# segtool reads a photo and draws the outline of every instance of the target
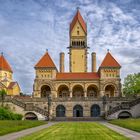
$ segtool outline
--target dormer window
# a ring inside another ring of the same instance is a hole
[[[79,31],[77,31],[77,35],[79,35]]]

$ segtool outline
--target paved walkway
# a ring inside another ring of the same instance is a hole
[[[58,122],[50,122],[47,124],[43,125],[31,128],[27,129],[17,132],[12,133],[2,136],[0,136],[0,140],[15,140],[26,135],[28,135],[37,131],[41,130],[45,128],[47,128],[57,123]]]
[[[132,140],[140,140],[140,133],[138,132],[133,131],[119,126],[111,124],[107,122],[99,122],[102,124],[115,131],[131,139]]]

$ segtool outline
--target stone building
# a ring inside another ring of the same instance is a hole
[[[7,93],[7,95],[13,95],[11,96],[18,95],[20,94],[20,88],[18,82],[14,81],[13,80],[13,73],[12,69],[10,65],[3,55],[3,52],[0,56],[0,90],[4,89]]]
[[[92,68],[91,72],[87,72],[87,58],[88,54],[87,37],[87,27],[86,23],[82,17],[79,10],[77,10],[76,14],[73,19],[70,25],[69,36],[69,48],[68,46],[69,52],[69,72],[65,72],[65,55],[62,51],[60,54],[60,69],[58,70],[56,66],[48,52],[47,51],[44,55],[35,66],[35,78],[33,88],[33,97],[44,98],[51,96],[52,102],[51,108],[50,110],[52,117],[97,117],[103,115],[104,109],[102,98],[104,95],[108,97],[116,97],[121,96],[120,70],[121,66],[120,65],[111,54],[112,53],[108,52],[107,53],[97,71],[96,64],[96,53],[94,52],[91,54],[92,58]]]

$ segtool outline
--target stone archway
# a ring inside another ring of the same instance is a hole
[[[58,97],[61,98],[65,98],[70,96],[69,89],[66,85],[63,85],[59,86],[57,93],[58,91]]]
[[[36,114],[32,112],[28,112],[26,113],[24,118],[26,119],[24,120],[38,120],[38,118]]]
[[[72,93],[72,97],[76,98],[79,97],[84,97],[84,90],[82,86],[80,85],[75,85],[73,88]]]
[[[65,117],[65,110],[66,110],[64,106],[62,105],[58,105],[56,108],[56,117]]]
[[[132,114],[130,112],[126,111],[121,111],[123,112],[119,113],[118,118],[121,119],[125,119],[133,117],[132,116]]]
[[[83,107],[80,105],[75,105],[73,109],[73,117],[83,117]]]
[[[41,98],[45,98],[49,96],[51,93],[51,88],[47,85],[43,85],[41,88]]]
[[[106,85],[105,90],[105,95],[108,97],[114,97],[115,95],[115,89],[116,89],[114,85]]]
[[[87,92],[87,97],[93,97],[97,98],[98,96],[98,89],[96,85],[90,85],[89,87],[88,85]]]
[[[95,104],[91,106],[91,117],[99,117],[100,115],[100,106],[96,104]]]

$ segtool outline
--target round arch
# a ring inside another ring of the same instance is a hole
[[[75,85],[72,90],[72,97],[84,97],[84,90],[82,86],[80,85]]]
[[[66,110],[64,106],[62,105],[58,105],[56,108],[56,117],[65,117],[65,114]]]
[[[43,85],[41,88],[41,98],[45,98],[49,96],[51,94],[51,90],[50,86],[46,85]]]
[[[59,98],[68,97],[70,96],[69,89],[67,85],[61,85],[59,86],[57,91],[58,95]]]
[[[87,97],[93,97],[97,98],[98,96],[98,87],[95,85],[89,85],[87,88]]]
[[[27,112],[24,117],[26,121],[27,120],[38,120],[38,118],[36,114],[32,112]]]
[[[95,104],[94,103],[91,107],[91,117],[99,117],[100,115],[101,110],[99,105]]]
[[[114,97],[115,96],[116,86],[112,84],[108,84],[104,87],[105,95],[108,97]]]
[[[75,105],[73,108],[73,117],[83,117],[83,107],[80,105]]]
[[[118,118],[118,119],[122,119],[131,118],[132,116],[133,115],[129,112],[127,111],[123,111],[119,113]]]

